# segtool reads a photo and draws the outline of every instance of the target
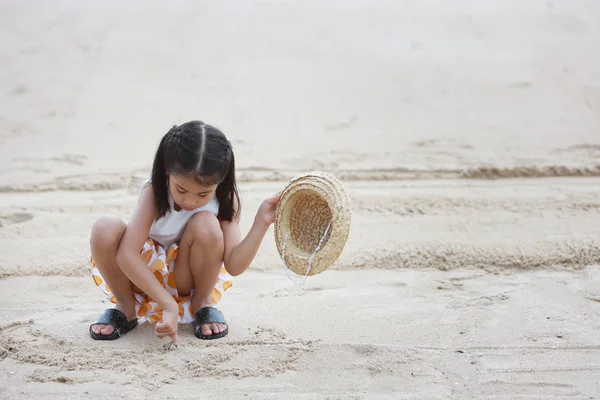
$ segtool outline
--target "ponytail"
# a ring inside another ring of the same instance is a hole
[[[215,194],[219,203],[219,207],[218,218],[222,220],[232,221],[239,218],[241,211],[241,205],[235,177],[235,158],[229,142],[227,154],[229,159],[227,170],[222,181],[218,185]]]
[[[169,211],[170,207],[168,199],[168,181],[167,172],[165,166],[165,155],[166,149],[177,128],[175,125],[168,133],[164,135],[159,145],[155,155],[151,176],[152,185],[153,189],[156,207],[158,212],[155,220],[157,220],[165,215]]]

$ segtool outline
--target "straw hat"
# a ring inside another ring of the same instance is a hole
[[[329,173],[316,171],[298,176],[290,180],[281,194],[280,200],[277,206],[274,227],[274,232],[277,249],[286,267],[298,275],[314,275],[322,272],[331,266],[340,256],[348,238],[351,225],[351,213],[350,200],[343,185],[336,177]]]

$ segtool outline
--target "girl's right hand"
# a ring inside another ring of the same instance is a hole
[[[160,339],[169,336],[174,344],[179,344],[178,335],[178,312],[163,310],[163,316],[162,320],[157,323],[155,327],[156,336]]]

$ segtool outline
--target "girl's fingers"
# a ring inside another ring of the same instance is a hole
[[[169,333],[167,332],[160,331],[156,331],[156,336],[159,336],[157,337],[162,338],[166,336],[169,336]]]
[[[164,337],[168,336],[168,334],[160,332],[156,332],[156,336],[160,339],[164,338]]]
[[[280,198],[280,193],[278,193],[273,196],[267,199],[266,201],[270,204],[274,204],[278,202]]]
[[[177,334],[175,333],[174,333],[170,330],[156,330],[155,332],[157,336],[158,336],[161,338],[168,336],[172,336]]]
[[[174,333],[174,330],[168,325],[160,322],[156,324],[155,331],[158,333],[163,333],[167,335],[170,335]]]

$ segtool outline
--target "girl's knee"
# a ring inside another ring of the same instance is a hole
[[[91,230],[90,243],[96,246],[107,246],[114,245],[119,243],[126,227],[125,222],[116,216],[102,216],[94,223]]]
[[[199,212],[190,219],[187,229],[193,241],[208,246],[216,246],[223,245],[224,242],[223,235],[218,219],[211,212]]]

